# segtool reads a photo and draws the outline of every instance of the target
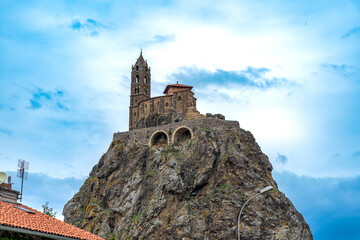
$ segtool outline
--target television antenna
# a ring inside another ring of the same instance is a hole
[[[0,172],[0,184],[4,183],[7,178],[7,174],[4,172]]]
[[[21,178],[22,179],[21,186],[20,201],[22,201],[23,193],[23,183],[24,179],[27,180],[28,172],[25,170],[28,170],[29,166],[29,162],[28,162],[24,160],[19,159],[18,161],[18,165],[19,169],[17,171],[17,177]]]

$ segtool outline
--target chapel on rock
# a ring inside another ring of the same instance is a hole
[[[185,85],[176,83],[177,84],[171,84],[166,86],[163,96],[151,97],[151,70],[147,63],[144,59],[141,51],[136,63],[132,66],[131,79],[131,88],[129,114],[129,130],[157,126],[187,120],[202,118],[206,118],[206,116],[199,113],[196,109],[196,99],[192,90],[192,86]]]

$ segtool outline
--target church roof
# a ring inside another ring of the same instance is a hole
[[[188,90],[190,90],[194,87],[192,86],[180,84],[169,84],[171,85],[167,85],[163,93],[166,94],[170,88],[174,87],[175,88],[188,88]]]
[[[142,54],[142,50],[141,49],[140,55],[137,60],[135,64],[135,65],[146,66],[147,66],[147,63],[144,59]]]
[[[0,200],[0,229],[6,229],[9,231],[13,231],[18,232],[20,230],[31,235],[40,235],[45,236],[52,238],[55,236],[61,236],[57,239],[67,239],[69,238],[74,239],[103,240],[103,238],[97,236],[91,233],[66,223],[31,208],[24,205],[7,202]]]

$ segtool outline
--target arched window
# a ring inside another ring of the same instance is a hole
[[[135,94],[139,94],[140,93],[140,89],[141,88],[137,87],[135,89]]]
[[[136,75],[136,83],[139,83],[139,75]]]
[[[137,72],[139,69],[139,67],[137,65],[136,68]]]
[[[147,83],[147,77],[145,75],[144,82],[145,83]]]
[[[147,89],[145,89],[145,95],[149,94],[147,93]]]

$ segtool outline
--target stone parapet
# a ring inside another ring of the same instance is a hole
[[[239,122],[235,121],[229,121],[217,119],[197,119],[193,120],[187,120],[176,123],[169,124],[158,126],[140,129],[130,130],[130,131],[114,133],[113,138],[114,141],[118,141],[135,142],[144,145],[148,145],[150,138],[155,131],[162,130],[168,133],[170,139],[172,139],[172,135],[177,128],[184,126],[190,128],[194,133],[198,130],[206,130],[207,127],[213,129],[223,129],[221,130],[236,128],[240,128]]]

